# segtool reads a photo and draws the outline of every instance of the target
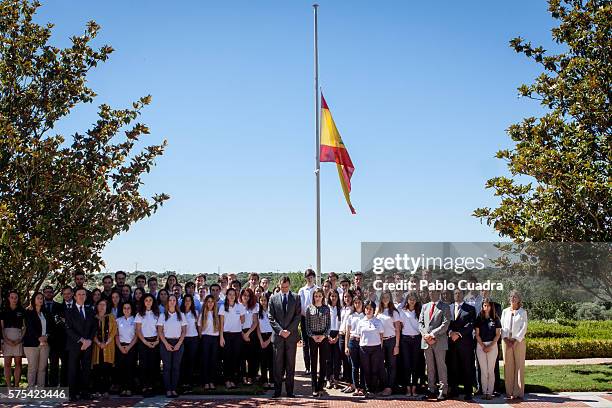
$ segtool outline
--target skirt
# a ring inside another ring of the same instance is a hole
[[[6,357],[21,357],[24,353],[22,341],[22,330],[18,328],[5,328],[6,339],[17,341],[21,342],[16,346],[10,345],[5,341],[3,343],[3,355]]]

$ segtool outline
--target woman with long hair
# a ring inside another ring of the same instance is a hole
[[[495,365],[497,361],[498,349],[498,341],[501,335],[501,322],[496,313],[493,301],[488,297],[483,299],[481,311],[475,322],[475,337],[477,344],[476,352],[480,369],[480,382],[484,399],[488,400],[492,399],[495,383]]]
[[[112,290],[110,298],[110,302],[109,311],[111,313],[115,316],[115,318],[121,317],[122,309],[121,295],[120,295],[119,291],[115,290]]]
[[[241,362],[241,369],[243,376],[243,383],[249,385],[253,384],[253,381],[257,374],[259,363],[259,356],[260,358],[258,343],[257,332],[259,305],[252,289],[247,287],[242,290],[240,296],[241,303],[245,310],[245,319],[242,328],[242,334],[243,342]]]
[[[140,380],[144,397],[149,397],[153,395],[153,382],[159,371],[159,362],[160,358],[159,351],[159,339],[157,333],[157,322],[159,315],[159,310],[155,299],[151,294],[147,294],[141,299],[141,303],[134,321],[135,323],[136,334],[139,340],[138,347],[138,356],[140,372]]]
[[[91,291],[91,296],[93,305],[97,305],[97,303],[102,297],[102,293],[100,289],[96,288]]]
[[[327,366],[327,361],[329,357],[329,345],[328,338],[330,330],[330,309],[325,303],[325,295],[322,288],[316,288],[313,293],[312,298],[312,303],[307,307],[305,319],[305,327],[308,338],[310,354],[310,366],[312,393],[313,397],[318,397],[323,390]]]
[[[202,370],[202,380],[205,390],[215,390],[216,371],[218,364],[219,338],[221,325],[218,312],[218,305],[213,295],[207,295],[202,305],[202,311],[199,318],[198,331],[201,336]]]
[[[245,321],[246,310],[242,304],[238,302],[236,289],[229,287],[226,292],[226,297],[223,306],[219,312],[221,325],[220,346],[224,348],[224,365],[223,369],[225,378],[225,385],[227,389],[231,389],[236,388],[237,376],[240,370],[240,359],[243,340],[242,335],[242,327]]]
[[[1,317],[0,322],[2,329],[4,364],[4,375],[7,386],[13,385],[18,388],[22,369],[23,343],[23,338],[25,330],[25,310],[22,306],[20,301],[18,292],[14,290],[9,290],[7,300],[9,301],[4,306]],[[15,367],[12,374],[12,363],[14,359]],[[10,381],[14,373],[14,382]]]
[[[47,364],[50,350],[48,340],[49,333],[53,333],[54,318],[47,311],[44,307],[44,296],[41,292],[37,292],[32,295],[30,305],[30,309],[25,311],[25,333],[23,339],[23,346],[26,357],[28,361],[28,387],[44,387],[46,374]]]
[[[187,320],[182,314],[178,305],[178,300],[176,296],[172,294],[168,298],[167,306],[163,314],[160,315],[157,321],[157,326],[158,336],[162,344],[160,348],[160,353],[163,363],[163,379],[167,397],[172,398],[178,397],[177,391],[180,373],[181,360],[184,352],[183,344],[186,333]]]
[[[360,354],[360,362],[361,368],[365,382],[365,390],[364,394],[366,397],[377,390],[377,385],[382,379],[384,372],[383,351],[382,347],[384,328],[382,323],[375,315],[376,305],[373,301],[369,300],[364,303],[364,310],[365,316],[357,324],[356,332],[359,338]]]
[[[178,282],[177,276],[175,274],[171,274],[167,276],[166,282],[164,288],[169,294],[173,292],[174,284],[175,286]]]
[[[385,374],[384,379],[385,385],[381,396],[389,396],[396,385],[397,361],[400,351],[400,337],[401,325],[399,312],[393,302],[392,296],[390,291],[384,291],[381,295],[380,302],[375,316],[382,322],[384,330],[383,337],[383,347]]]
[[[95,306],[97,325],[97,329],[93,341],[92,363],[94,376],[94,389],[96,389],[96,393],[93,398],[98,398],[101,396],[108,399],[111,380],[112,369],[115,363],[115,336],[117,332],[117,326],[114,316],[108,312],[108,305],[106,299],[99,299]]]
[[[350,289],[348,289],[343,292],[342,299],[343,299],[341,311],[341,317],[339,331],[339,344],[342,369],[342,380],[346,382],[351,382],[352,378],[352,370],[349,356],[345,353],[346,341],[346,335],[345,331],[348,317],[353,313],[353,306],[354,292]],[[344,392],[348,392],[351,388],[350,384],[341,391]]]
[[[136,305],[139,304],[142,298],[146,292],[145,291],[143,288],[138,287],[133,290],[133,298],[132,303]]]
[[[330,310],[330,330],[328,338],[329,348],[329,355],[327,367],[327,388],[330,389],[339,387],[341,360],[341,350],[339,346],[340,335],[339,331],[340,329],[342,310],[340,298],[338,291],[334,289],[330,291],[330,292],[327,298],[327,304]]]
[[[195,366],[199,340],[197,328],[197,324],[198,316],[193,296],[189,294],[185,294],[181,305],[180,310],[184,317],[187,323],[184,344],[184,352],[181,367],[181,376],[184,389],[190,389],[192,384],[189,379],[193,377]]]
[[[273,369],[273,347],[271,343],[271,337],[273,330],[271,326],[268,314],[269,301],[268,292],[263,291],[258,298],[259,310],[258,314],[259,322],[257,329],[257,336],[259,341],[261,353],[260,363],[261,369],[261,379],[264,388],[272,388],[272,384],[270,382],[273,378],[272,367]]]
[[[115,341],[117,349],[116,354],[116,367],[117,383],[119,387],[120,395],[128,397],[131,396],[134,386],[134,373],[136,366],[136,345],[137,341],[135,319],[133,315],[133,307],[131,303],[126,303],[122,305],[121,316],[116,319],[117,323],[117,334]]]
[[[413,398],[417,397],[417,383],[420,377],[419,372],[420,359],[424,359],[424,355],[421,347],[421,337],[419,323],[419,318],[421,311],[421,305],[417,292],[409,292],[405,300],[404,305],[399,311],[401,327],[400,355],[402,359],[402,366],[404,374],[404,383],[407,387],[406,396]]]
[[[509,295],[509,300],[510,306],[503,310],[501,320],[501,335],[503,340],[502,345],[504,364],[504,368],[506,393],[508,400],[519,400],[524,398],[524,373],[526,349],[526,342],[525,337],[527,330],[527,313],[522,306],[522,297],[518,291],[512,290]]]
[[[164,313],[167,303],[170,292],[166,289],[160,289],[158,293],[157,301],[159,312],[159,314]]]
[[[360,363],[359,334],[357,331],[357,327],[360,320],[364,317],[363,302],[360,297],[354,297],[353,300],[352,313],[346,318],[345,335],[345,354],[350,358],[352,373],[352,384],[343,390],[343,392],[348,393],[353,392],[353,396],[364,396],[364,381]]]

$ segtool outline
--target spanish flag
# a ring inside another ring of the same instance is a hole
[[[332,115],[322,94],[321,95],[321,115],[320,148],[320,162],[335,162],[337,166],[340,181],[345,198],[352,214],[357,214],[352,205],[350,200],[351,182],[350,182],[354,169],[351,159],[334,122]]]

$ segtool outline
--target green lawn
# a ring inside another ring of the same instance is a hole
[[[527,366],[525,375],[526,379],[526,392],[541,392],[578,391],[612,391],[612,364],[602,364],[600,365],[571,365],[549,366]],[[503,379],[503,367],[501,373]]]

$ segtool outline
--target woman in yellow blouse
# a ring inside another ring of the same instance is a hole
[[[93,398],[99,398],[101,397],[108,398],[108,393],[111,383],[112,368],[115,361],[115,338],[117,331],[117,326],[115,318],[112,313],[107,313],[107,300],[101,299],[96,304],[96,310],[97,328],[95,336],[93,340],[94,345],[92,359],[92,363],[94,375],[94,388],[96,391]]]

